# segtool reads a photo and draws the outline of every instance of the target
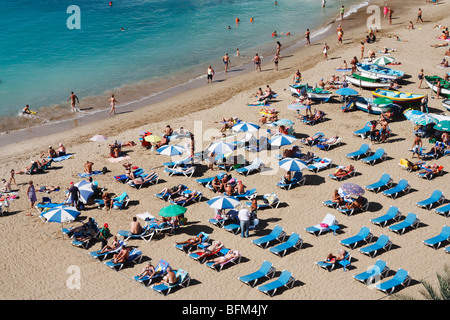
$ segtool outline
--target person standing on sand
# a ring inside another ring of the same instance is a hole
[[[365,49],[364,42],[361,42],[361,49],[360,47],[361,53],[361,59],[360,57],[361,61],[364,57],[364,51]]]
[[[422,12],[421,8],[419,8],[418,15],[416,23],[420,22],[418,21],[420,20],[423,24],[422,16]]]
[[[383,10],[384,18],[385,19],[387,18],[389,10],[389,8],[387,2],[384,6]]]
[[[422,82],[424,77],[424,71],[425,70],[421,69],[418,75],[419,83],[419,89],[421,89]]]
[[[278,66],[279,60],[282,60],[278,53],[272,58],[273,63],[274,61],[275,70],[278,71]]]
[[[389,9],[389,25],[393,24],[392,23],[392,16],[394,12],[390,6]]]
[[[209,66],[207,70],[207,84],[212,83],[213,77],[215,74],[215,73],[211,66]]]
[[[225,72],[229,71],[228,70],[228,66],[231,62],[229,57],[227,52],[223,57],[222,59],[225,66]]]
[[[257,52],[253,60],[255,66],[255,70],[258,71],[258,69],[261,73],[261,59],[258,54]]]
[[[28,198],[30,202],[31,206],[29,207],[32,209],[34,209],[34,204],[36,203],[37,199],[35,191],[35,187],[34,186],[33,181],[30,180],[28,184],[29,184],[28,189],[27,187],[27,192]]]
[[[277,47],[276,52],[277,55],[280,55],[280,51],[282,46],[280,42],[279,41],[275,42],[277,43]]]
[[[80,111],[79,108],[76,108],[76,103],[80,104],[79,103],[79,100],[77,96],[75,95],[73,91],[72,90],[71,94],[67,100],[68,101],[70,100],[71,102],[72,112],[75,112]]]
[[[306,44],[305,46],[307,47],[311,45],[310,38],[310,32],[308,28],[306,32],[305,31]]]
[[[326,42],[323,47],[324,60],[328,60],[328,58],[327,54],[329,49],[330,49],[328,45],[327,44]]]
[[[116,115],[115,107],[117,102],[118,103],[114,96],[114,95],[113,93],[110,99],[109,100],[109,104],[110,102],[111,109],[109,113],[109,117],[110,116],[112,112],[114,114],[112,115]]]

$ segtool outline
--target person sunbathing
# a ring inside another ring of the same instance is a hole
[[[92,171],[92,167],[94,163],[89,161],[87,161],[84,165],[84,172],[87,174],[92,174],[93,170]]]
[[[146,183],[153,180],[153,179],[156,175],[156,172],[153,171],[153,172],[149,174],[149,175],[145,177],[139,176],[127,182],[130,186],[131,184],[138,185],[144,184]]]
[[[343,199],[339,194],[338,189],[335,189],[332,195],[331,201],[338,204],[338,206],[340,206],[344,204],[344,200]]]
[[[440,173],[438,172],[442,169],[441,168],[439,165],[435,164],[433,165],[422,165],[420,171],[419,169],[419,173],[420,173],[424,174],[428,176],[430,175]]]
[[[300,156],[299,159],[306,161],[310,161],[311,160],[315,157],[314,153],[308,151],[307,153]]]
[[[129,256],[129,251],[130,253],[131,248],[128,248],[124,243],[120,252],[116,254],[115,253],[112,260],[114,264],[120,263],[124,263],[128,260]]]
[[[345,176],[354,171],[354,167],[351,165],[349,165],[344,168],[338,168],[334,174],[336,177],[340,177]]]
[[[243,194],[245,193],[245,189],[246,187],[247,186],[243,185],[242,181],[238,181],[236,187],[235,185],[234,191],[239,195]]]
[[[450,56],[450,49],[448,49],[444,54],[444,56]],[[448,47],[448,42],[447,45]]]
[[[262,115],[260,119],[257,121],[261,124],[265,124],[269,121],[268,120],[266,115]]]
[[[292,179],[292,176],[291,171],[287,171],[283,176],[280,181],[282,184],[286,184],[291,183]]]
[[[48,151],[43,153],[42,155],[41,153],[41,158],[47,155],[50,158],[54,158],[58,157],[58,155],[56,151],[55,151],[51,145],[48,147]]]
[[[58,186],[40,186],[39,190],[40,192],[44,192],[49,193],[55,191],[59,191],[60,187]]]
[[[223,247],[223,244],[219,241],[213,241],[211,245],[203,249],[199,249],[192,252],[192,253],[199,254],[199,258],[197,259],[200,259],[206,256],[210,255],[218,250]]]
[[[159,148],[163,146],[168,144],[169,142],[168,136],[167,135],[163,135],[162,138],[163,139],[156,144],[156,148]]]
[[[359,196],[358,198],[350,202],[345,203],[345,205],[341,206],[341,208],[346,209],[358,209],[362,208],[364,199],[363,197]]]
[[[148,264],[143,268],[141,273],[139,274],[138,275],[137,279],[141,279],[146,276],[150,277],[148,278],[152,278],[152,277],[156,272],[154,266],[150,263],[152,262],[148,262]]]
[[[168,266],[166,270],[166,274],[160,282],[154,284],[153,286],[156,286],[162,284],[175,285],[177,282],[177,278],[175,274],[170,266]]]
[[[102,194],[102,199],[104,203],[104,210],[105,208],[108,212],[109,209],[112,209],[114,201],[113,200],[110,195],[110,193],[106,192]]]
[[[290,149],[285,149],[283,152],[283,157],[295,157],[296,155],[298,151],[299,153],[299,147],[295,145]]]
[[[338,254],[334,255],[332,253],[328,254],[328,255],[324,261],[324,262],[334,264],[337,262],[341,261],[345,258],[346,254],[346,252],[344,249],[340,249],[342,250],[339,250]]]
[[[215,192],[218,192],[222,190],[222,184],[220,180],[219,180],[217,176],[216,175],[211,183],[211,187],[212,186]]]
[[[432,147],[428,153],[430,153],[432,152],[435,156],[438,155],[442,154],[446,148],[444,143],[440,141],[437,141],[435,145],[435,146]]]
[[[438,48],[439,47],[446,47],[450,44],[448,43],[442,43],[440,44],[430,45],[430,47]]]
[[[188,252],[193,246],[194,246],[202,243],[204,235],[201,232],[198,236],[192,237],[184,241],[180,242],[176,242],[177,245],[182,245],[183,247],[183,249],[187,249]]]
[[[439,65],[440,65],[440,66],[445,68],[449,67],[449,63],[447,59],[446,61],[445,57]]]
[[[221,132],[225,132],[226,130],[230,129],[234,126],[234,122],[232,118],[228,119],[230,120],[225,121],[221,129],[220,130]]]
[[[321,145],[329,145],[334,143],[338,140],[339,136],[335,136],[333,137],[320,142]]]
[[[120,156],[121,148],[121,147],[115,139],[113,142],[113,144],[109,145],[110,149],[110,157],[117,158]]]
[[[198,192],[195,190],[188,194],[182,195],[178,197],[173,199],[173,202],[177,203],[182,202],[187,202],[193,199],[197,196]]]
[[[229,250],[224,256],[218,257],[217,257],[211,261],[215,262],[211,265],[214,266],[220,264],[225,263],[235,258],[239,257],[239,252],[236,250]]]
[[[234,189],[232,185],[228,183],[225,187],[225,195],[229,196],[233,196],[234,192]]]
[[[99,253],[103,253],[110,252],[116,250],[121,246],[119,241],[116,235],[115,237],[114,235],[111,245],[106,245],[99,251],[96,252]]]
[[[123,164],[123,166],[125,169],[125,174],[128,178],[133,179],[135,178],[134,174],[132,170],[132,163],[128,162],[127,162]]]
[[[175,186],[171,188],[165,188],[160,192],[161,196],[164,196],[168,194],[172,196],[173,195],[179,194],[184,188],[185,187],[181,184],[177,185],[179,186]]]

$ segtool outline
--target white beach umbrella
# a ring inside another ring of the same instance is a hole
[[[280,147],[282,146],[291,144],[297,140],[295,137],[288,135],[282,134],[278,134],[274,136],[273,137],[273,138],[269,140],[269,142],[271,146]]]
[[[221,141],[220,141],[212,144],[208,149],[211,152],[213,152],[218,155],[232,153],[234,150],[234,145],[232,144]]]
[[[155,150],[162,155],[174,156],[183,154],[186,150],[184,147],[177,145],[165,145]]]
[[[247,122],[241,122],[236,124],[232,127],[232,129],[233,131],[238,132],[257,132],[259,129],[261,127],[253,123]]]
[[[301,171],[305,169],[307,169],[307,165],[302,161],[298,159],[294,158],[286,158],[278,162],[280,167],[281,168],[287,171]]]
[[[240,205],[240,202],[237,198],[228,196],[218,196],[218,197],[211,198],[213,199],[207,201],[207,204],[212,208],[220,210],[221,209],[231,209],[235,208]]]

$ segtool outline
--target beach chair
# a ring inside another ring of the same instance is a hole
[[[437,213],[443,215],[446,217],[450,217],[450,203],[446,205],[435,209],[433,210]]]
[[[221,263],[216,264],[212,261],[208,262],[205,263],[206,266],[219,272],[223,269],[223,267],[231,263],[231,264],[237,265],[241,260],[242,255],[241,252],[236,251],[237,255],[231,259]],[[223,255],[227,254],[229,250],[227,250],[227,252],[223,252]]]
[[[242,194],[233,194],[232,196],[240,200],[241,199],[246,199],[248,200],[252,198],[250,197],[257,195],[256,188],[252,188],[252,189],[247,190]]]
[[[152,289],[157,292],[164,295],[168,295],[173,288],[177,287],[181,287],[185,288],[189,286],[190,282],[190,277],[187,271],[180,269],[179,269],[175,271],[177,281],[174,285],[164,284],[152,285]]]
[[[114,176],[114,180],[118,182],[125,183],[129,181],[130,179],[129,175],[123,174],[121,175]],[[138,176],[144,172],[144,171],[142,168],[138,167],[133,167],[132,170],[133,175],[137,177]]]
[[[205,178],[196,179],[196,182],[205,187],[209,186],[216,176],[220,180],[226,175],[228,174],[224,172],[220,172],[220,173],[216,175],[211,177]]]
[[[123,237],[123,240],[126,241],[130,239],[141,239],[147,242],[150,242],[155,233],[155,230],[149,227],[151,226],[147,225],[142,228],[142,232],[139,234],[132,234],[131,231],[123,230],[119,230],[117,234],[119,236]]]
[[[384,149],[382,148],[378,148],[373,155],[370,156],[365,158],[359,159],[363,162],[367,164],[374,165],[378,160],[383,161],[387,158],[387,155]]]
[[[417,202],[416,205],[422,208],[426,208],[427,210],[431,210],[432,206],[436,204],[441,204],[445,201],[445,197],[442,192],[443,191],[437,190],[435,189],[432,193],[430,197],[424,200]]]
[[[324,206],[331,208],[336,208],[338,207],[338,203],[336,202],[334,202],[330,199],[331,200],[327,200],[322,202],[323,206]]]
[[[147,185],[153,185],[158,183],[159,181],[159,176],[157,173],[153,172],[151,174],[145,173],[144,173],[140,176],[143,180],[144,178],[143,183],[136,184],[131,180],[128,181],[127,184],[134,188],[138,189],[138,190],[142,188],[142,186]]]
[[[355,249],[358,244],[359,243],[363,241],[366,243],[372,242],[371,241],[373,237],[373,236],[370,229],[366,227],[363,226],[360,230],[357,235],[341,240],[340,243],[345,246],[350,248],[351,249]]]
[[[261,286],[257,287],[258,290],[272,297],[273,296],[275,295],[276,291],[280,288],[284,287],[289,288],[293,288],[295,281],[294,277],[292,276],[291,272],[287,271],[288,270],[283,270],[280,275],[277,279],[271,282]]]
[[[344,208],[338,207],[336,208],[339,212],[348,215],[346,216],[350,216],[354,214],[355,213],[365,212],[368,208],[370,204],[367,198],[363,198],[363,203],[361,207],[362,208]]]
[[[325,118],[326,113],[322,111],[318,110],[316,110],[315,114],[313,119],[308,119],[310,118],[304,117],[302,118],[303,122],[304,123],[312,126],[320,122],[323,122]]]
[[[163,163],[163,166],[167,168],[173,168],[179,166],[183,167],[186,166],[190,165],[193,163],[193,159],[191,156],[187,156],[186,158],[176,161],[168,162]]]
[[[125,241],[119,240],[119,247],[113,250],[105,252],[99,252],[102,250],[97,251],[93,251],[88,254],[93,258],[101,261],[105,260],[109,255],[117,253],[121,251],[123,245],[126,245]]]
[[[399,268],[393,278],[391,279],[375,285],[376,289],[377,289],[389,295],[390,294],[394,292],[394,290],[400,286],[406,287],[410,284],[411,278],[406,270]]]
[[[278,182],[276,185],[280,188],[286,190],[290,190],[292,186],[297,185],[304,185],[306,181],[306,177],[304,176],[303,176],[302,172],[298,171],[296,172],[295,172],[291,179],[291,181],[286,183],[282,182]]]
[[[408,181],[404,179],[400,179],[396,186],[394,187],[383,191],[382,194],[386,196],[390,197],[394,199],[401,193],[407,194],[410,191],[411,187],[408,182]]]
[[[283,242],[285,238],[286,234],[282,227],[278,225],[277,224],[269,235],[264,236],[257,239],[252,240],[252,243],[262,248],[267,248],[267,247],[271,242],[276,240],[280,242]]]
[[[255,141],[255,143],[244,147],[248,151],[255,152],[259,152],[265,150],[267,150],[270,145],[269,146],[269,141],[266,136],[261,136],[260,139]]]
[[[301,139],[300,142],[306,145],[312,146],[319,142],[325,136],[323,133],[319,132],[316,133],[311,137],[304,139],[306,138]]]
[[[197,191],[196,190],[196,194],[192,197],[194,198],[183,199],[179,200],[171,199],[168,201],[172,204],[176,204],[184,207],[185,206],[192,203],[200,202],[202,198],[203,194],[201,192]],[[184,196],[188,196],[189,194],[193,192],[194,191],[188,190],[186,190],[182,192]]]
[[[367,138],[368,135],[371,129],[371,123],[369,120],[362,129],[357,130],[353,132],[354,135],[359,136],[364,139]]]
[[[246,275],[240,277],[237,279],[253,288],[259,280],[264,278],[271,279],[274,277],[276,270],[273,266],[271,262],[264,260],[260,268],[256,271]]]
[[[388,236],[382,234],[380,236],[375,243],[359,249],[359,251],[363,254],[367,255],[372,258],[375,257],[378,251],[383,250],[388,251],[392,247],[392,243],[389,238]]]
[[[256,158],[250,165],[240,168],[239,168],[235,170],[237,173],[242,174],[246,176],[251,172],[255,171],[259,171],[260,172],[264,166],[264,164],[260,158]]]
[[[210,245],[209,240],[209,234],[208,234],[204,232],[201,232],[197,234],[197,238],[198,237],[201,235],[203,235],[201,243],[194,244],[188,245],[190,244],[176,244],[173,246],[177,249],[186,253],[190,251],[195,247],[197,248],[200,244],[203,244],[203,247],[206,246]]]
[[[82,240],[73,240],[71,243],[72,245],[77,247],[81,247],[85,249],[87,249],[92,240],[96,239],[96,236],[94,235],[88,235]]]
[[[354,275],[353,278],[358,281],[364,283],[368,285],[380,278],[384,277],[388,274],[390,270],[388,267],[386,262],[380,259],[378,259],[373,266],[371,266],[368,270],[358,274]]]
[[[192,259],[201,263],[203,263],[208,259],[218,254],[223,249],[223,245],[221,242],[220,246],[217,247],[217,249],[211,252],[199,253],[193,252],[188,255]]]
[[[303,244],[303,240],[301,238],[299,234],[293,232],[289,237],[287,241],[280,244],[274,247],[269,248],[269,251],[281,257],[282,257],[286,254],[288,250],[293,249],[299,250]]]
[[[371,153],[371,150],[368,144],[362,144],[360,148],[357,151],[349,153],[346,154],[346,157],[354,160],[358,160],[362,157],[367,155]]]
[[[269,208],[273,208],[275,209],[279,207],[280,201],[276,194],[274,193],[270,193],[272,194],[267,194],[263,195],[263,199],[264,203],[258,203],[257,206],[257,210],[263,210]],[[246,203],[245,201],[246,206],[251,207],[251,205],[252,203],[247,201]]]
[[[191,178],[195,171],[195,166],[187,166],[189,167],[181,168],[182,167],[165,168],[164,171],[168,176],[179,175],[181,175]]]
[[[327,213],[326,215],[320,224],[306,228],[305,229],[307,232],[315,235],[318,236],[329,231],[331,226],[339,224],[337,220],[336,220],[334,215]]]
[[[123,267],[125,265],[133,263],[140,263],[142,259],[142,251],[138,250],[137,248],[133,248],[129,253],[129,257],[127,261],[123,263],[114,263],[113,259],[105,262],[105,265],[117,271],[120,271]]]
[[[318,142],[316,146],[320,149],[325,151],[329,151],[332,148],[338,146],[340,146],[341,142],[341,138],[339,136],[332,138],[334,140],[330,141],[328,140],[330,139],[326,139],[325,141],[322,140]],[[323,143],[327,141],[329,141],[325,144]]]
[[[218,163],[217,165],[219,169],[224,170],[228,172],[234,169],[234,170],[239,169],[243,167],[247,164],[247,162],[244,156],[239,154],[240,155],[235,156],[231,156],[228,158],[222,160],[222,163]]]
[[[349,170],[342,173],[336,174],[338,173],[329,174],[328,177],[334,180],[338,181],[342,181],[342,180],[356,175],[356,169],[352,166]],[[348,167],[344,166],[339,166],[338,165],[337,170],[341,169],[345,169]]]
[[[390,188],[392,185],[393,180],[392,179],[390,175],[386,173],[383,173],[379,181],[375,182],[376,183],[370,184],[365,186],[365,189],[377,193],[383,188]]]
[[[307,169],[310,171],[317,173],[318,171],[331,167],[332,163],[332,160],[328,158],[317,158],[319,159],[314,159],[314,163],[310,165],[308,165]]]
[[[446,225],[444,225],[439,235],[436,236],[429,239],[424,240],[423,243],[428,246],[435,248],[433,249],[438,249],[441,245],[443,243],[450,240],[450,227]]]
[[[346,253],[343,260],[337,261],[334,263],[329,263],[325,261],[320,261],[316,262],[316,264],[317,266],[327,270],[330,271],[334,270],[335,268],[339,266],[343,266],[345,272],[346,270],[346,266],[350,265],[351,261],[351,257],[350,253],[346,251]]]
[[[147,275],[143,276],[144,277],[134,276],[134,280],[145,286],[149,286],[152,282],[154,280],[163,276],[166,271],[166,270],[169,265],[169,263],[161,259],[155,268],[155,274],[151,277]]]
[[[420,172],[416,174],[421,178],[429,180],[433,179],[435,177],[444,175],[443,174],[443,167],[442,165],[437,167],[437,172],[433,172],[433,169],[422,166],[421,168],[428,171],[424,172]]]
[[[382,227],[386,226],[387,223],[394,221],[399,221],[402,215],[398,208],[394,206],[390,206],[390,207],[387,213],[379,217],[370,220],[373,224],[378,225]]]
[[[168,201],[172,198],[176,196],[182,195],[180,194],[189,188],[185,185],[181,184],[177,186],[181,186],[179,192],[176,192],[171,194],[167,192],[164,195],[164,192],[162,192],[155,194],[155,196],[162,200]]]

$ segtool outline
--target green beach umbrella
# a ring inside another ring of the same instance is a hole
[[[374,60],[373,63],[374,64],[382,66],[386,65],[393,62],[395,59],[392,57],[387,56],[383,56]]]
[[[434,129],[441,131],[443,131],[450,132],[450,121],[448,120],[443,120],[434,126]]]
[[[381,97],[382,98],[377,98],[373,100],[373,104],[378,105],[383,105],[392,104],[392,100],[387,98]]]
[[[159,211],[159,215],[163,217],[172,217],[177,216],[183,214],[187,211],[187,208],[183,207],[179,205],[171,205],[164,207]]]

